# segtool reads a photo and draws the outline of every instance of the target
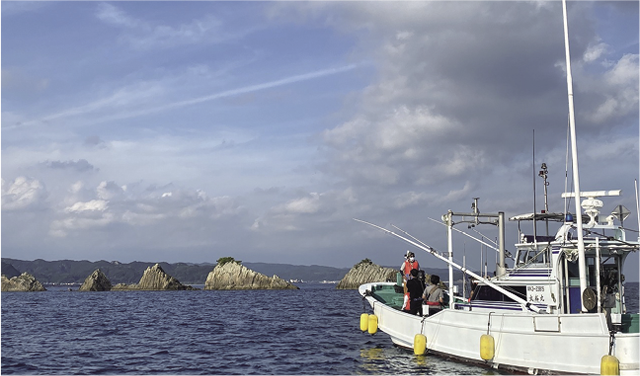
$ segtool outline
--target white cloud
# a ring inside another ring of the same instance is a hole
[[[8,183],[2,178],[2,210],[15,210],[24,209],[37,204],[43,200],[46,194],[44,187],[40,181],[36,179],[21,176],[16,178],[13,182]]]
[[[319,210],[320,206],[320,194],[313,192],[309,196],[296,199],[292,200],[286,204],[285,204],[283,208],[285,212],[296,214],[311,214],[315,213]]]
[[[620,118],[630,114],[637,115],[639,98],[638,84],[639,80],[639,54],[625,54],[622,58],[613,65],[603,76],[605,86],[601,86],[597,89],[604,95],[604,99],[590,114],[590,120],[601,124],[609,122],[613,119]]]
[[[588,63],[595,61],[602,57],[607,51],[608,47],[609,46],[603,43],[598,43],[598,44],[590,46],[589,47],[585,52],[583,56],[583,60]]]
[[[70,232],[76,232],[102,228],[107,225],[113,222],[113,215],[110,213],[104,213],[103,215],[96,217],[71,217],[59,220],[54,220],[51,224],[49,232],[49,235],[58,238],[63,238],[69,235]]]
[[[108,209],[108,202],[104,200],[92,200],[87,202],[77,202],[70,206],[65,208],[64,212],[71,213],[76,213],[88,211],[98,211],[102,212]]]
[[[115,25],[120,26],[124,26],[130,28],[134,28],[141,24],[140,22],[129,16],[123,11],[115,6],[111,4],[105,3],[101,3],[98,7],[98,11],[96,15],[99,19],[105,22]]]

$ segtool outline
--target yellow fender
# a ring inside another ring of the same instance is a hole
[[[372,314],[368,316],[368,327],[367,329],[369,334],[373,334],[372,335],[376,333],[378,328],[378,319],[376,315]]]
[[[426,343],[427,339],[425,335],[421,334],[416,334],[414,337],[414,354],[417,355],[424,355],[426,351]]]
[[[367,313],[363,313],[360,317],[360,327],[361,331],[366,332],[368,329],[368,322],[369,318]]]
[[[619,360],[615,356],[609,355],[605,355],[601,359],[600,375],[620,375],[619,368]]]
[[[480,356],[483,360],[488,361],[493,359],[495,354],[495,343],[494,339],[491,335],[487,334],[483,334],[480,339]]]

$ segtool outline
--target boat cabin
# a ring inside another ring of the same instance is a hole
[[[638,251],[638,242],[627,242],[625,231],[621,224],[614,224],[616,216],[610,214],[603,223],[598,221],[599,211],[591,209],[588,216],[583,216],[585,268],[587,287],[581,297],[578,240],[573,214],[543,213],[518,215],[509,219],[517,222],[519,244],[515,244],[516,250],[513,259],[513,268],[506,267],[504,273],[488,279],[494,284],[524,300],[533,306],[548,313],[559,314],[574,314],[584,312],[602,312],[606,314],[610,325],[618,327],[622,324],[623,317],[627,312],[624,297],[624,263],[629,253]],[[459,303],[453,308],[467,310],[522,310],[522,304],[504,293],[487,284],[487,280],[481,280],[470,295],[468,302]],[[522,229],[525,222],[532,222],[533,233],[527,233]],[[555,235],[549,235],[549,224],[554,224],[558,229]],[[537,235],[540,228],[546,235]]]

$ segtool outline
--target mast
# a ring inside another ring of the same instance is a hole
[[[572,78],[570,60],[569,43],[568,24],[566,0],[562,0],[563,10],[564,32],[566,63],[569,112],[570,131],[572,151],[572,165],[574,185],[575,197],[574,195],[576,216],[575,216],[578,240],[578,255],[579,271],[580,291],[582,311],[587,311],[584,306],[584,302],[582,298],[583,292],[587,289],[585,248],[584,244],[582,216],[580,202],[580,189],[578,168],[577,143],[573,95]]]

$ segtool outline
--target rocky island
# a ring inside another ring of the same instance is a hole
[[[207,275],[204,288],[206,290],[255,290],[264,289],[273,290],[298,289],[298,287],[284,280],[276,275],[269,277],[265,275],[249,269],[241,265],[241,261],[237,261],[230,257],[220,258],[215,268]]]
[[[18,276],[15,276],[9,279],[4,274],[0,277],[1,279],[1,292],[22,292],[43,291],[47,291],[42,284],[36,280],[36,278],[28,273],[24,272]]]
[[[396,280],[396,276],[399,270],[381,266],[374,264],[370,259],[364,259],[354,266],[343,278],[336,286],[336,289],[356,289],[361,285],[365,283],[386,281],[395,282]]]
[[[146,269],[143,274],[140,280],[137,284],[131,284],[119,283],[111,288],[112,291],[143,290],[198,290],[189,285],[184,285],[175,278],[169,275],[156,263],[155,265]]]
[[[96,269],[91,275],[86,278],[84,282],[79,289],[79,291],[109,291],[112,289],[112,285],[110,281],[100,269]]]

